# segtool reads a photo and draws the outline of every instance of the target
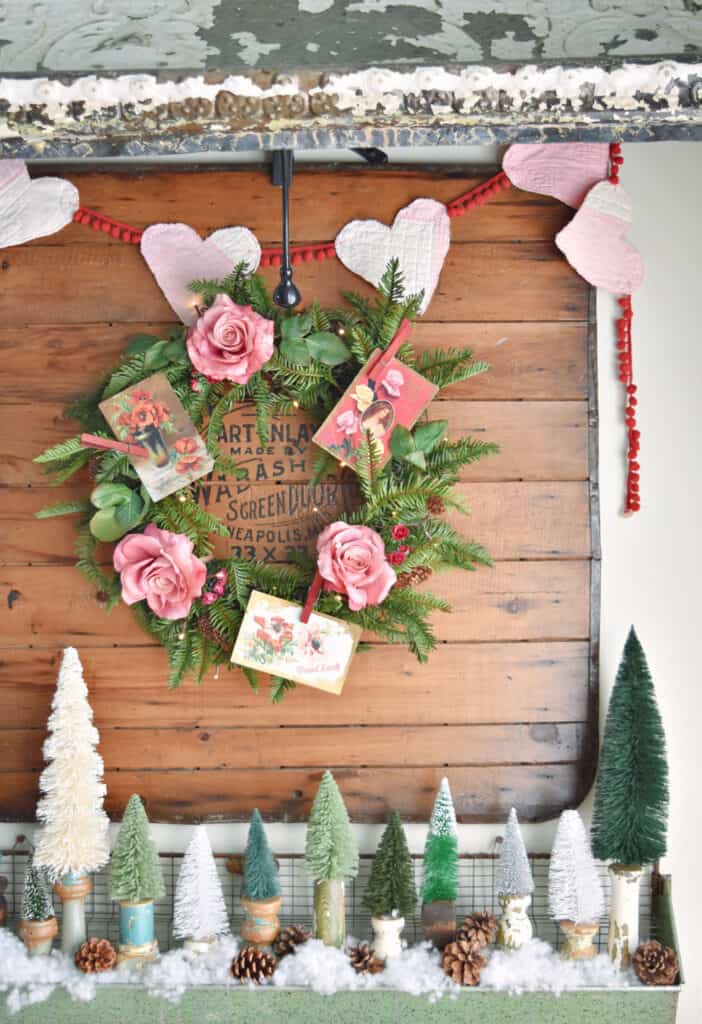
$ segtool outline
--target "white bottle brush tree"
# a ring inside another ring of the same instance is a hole
[[[598,929],[600,917],[603,911],[603,893],[598,871],[591,851],[589,837],[578,811],[566,810],[561,814],[551,854],[549,873],[549,910],[552,917],[560,922],[567,938],[562,953],[565,958],[582,959],[594,956],[596,951],[591,941]]]
[[[216,864],[205,826],[200,825],[195,830],[186,850],[179,873],[175,892],[173,932],[176,937],[196,943],[206,943],[230,931],[229,921],[221,884],[217,872]]]
[[[76,648],[69,647],[64,652],[48,724],[49,735],[44,743],[43,752],[47,764],[39,779],[41,797],[37,807],[37,819],[44,824],[37,839],[34,860],[35,867],[45,867],[52,880],[68,873],[79,874],[97,871],[106,864],[109,856],[108,835],[109,822],[102,806],[107,787],[103,784],[103,761],[96,749],[100,737],[94,725],[81,663]]]
[[[502,914],[499,922],[497,939],[498,945],[509,948],[518,948],[532,937],[533,930],[527,914],[534,888],[534,884],[525,846],[519,825],[516,810],[512,808],[508,817],[500,855],[496,871],[496,889],[502,908]]]

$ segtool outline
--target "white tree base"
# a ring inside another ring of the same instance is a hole
[[[377,957],[383,960],[396,958],[401,955],[403,947],[401,935],[406,920],[402,917],[383,916],[379,917],[373,916],[371,920],[374,935],[373,948]]]
[[[629,967],[633,953],[639,944],[639,898],[640,882],[643,871],[642,866],[613,864],[609,868],[611,883],[608,950],[615,967],[623,971]]]
[[[502,908],[502,914],[498,923],[497,940],[497,946],[507,949],[518,949],[533,937],[533,928],[527,912],[531,902],[531,894],[519,895],[499,896],[499,901]]]

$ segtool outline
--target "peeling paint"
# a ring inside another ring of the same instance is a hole
[[[281,43],[266,43],[259,41],[253,33],[245,31],[241,32],[231,33],[231,38],[235,40],[239,47],[238,57],[248,66],[255,66],[261,58],[281,48]]]

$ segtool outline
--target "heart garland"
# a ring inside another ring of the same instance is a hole
[[[552,143],[548,144],[515,144],[509,147],[503,159],[503,169],[514,186],[524,190],[553,197],[574,208],[579,208],[591,188],[606,178],[608,173],[609,147],[607,143]]]
[[[78,192],[74,185],[64,179],[47,177],[34,180],[30,179],[25,162],[21,160],[0,160],[0,248],[22,244],[37,238],[53,234],[70,223],[79,206]]]
[[[186,224],[154,224],[144,231],[141,240],[141,253],[170,305],[184,324],[191,325],[197,318],[197,297],[187,286],[194,280],[221,280],[229,275],[239,263],[245,262],[251,274],[258,268],[261,257],[261,248],[254,234],[246,227],[230,227],[217,230],[203,240],[197,232]]]

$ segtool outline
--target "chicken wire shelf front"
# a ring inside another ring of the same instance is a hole
[[[498,917],[500,910],[495,891],[495,872],[498,856],[463,854],[459,861],[459,889],[455,913],[459,922],[470,912],[488,909]],[[280,919],[282,925],[297,923],[312,925],[313,883],[305,871],[302,855],[280,855],[278,859],[282,901]],[[93,890],[86,900],[88,931],[117,943],[119,932],[119,905],[109,898],[109,868],[93,876]],[[530,913],[535,935],[558,949],[562,938],[560,930],[548,914],[548,854],[530,854],[529,858],[535,885]],[[172,932],[174,894],[183,854],[161,853],[160,858],[166,889],[165,897],[155,903],[155,927],[160,949],[165,952],[176,944]],[[371,935],[370,916],[362,904],[372,862],[372,856],[361,856],[359,876],[347,884],[347,929],[349,934],[363,939]],[[6,896],[10,920],[15,924],[20,914],[24,877],[29,858],[28,850],[3,851],[0,873],[8,878]],[[215,855],[233,933],[238,933],[244,916],[240,902],[242,877],[227,870],[227,855]],[[640,892],[641,935],[647,937],[653,933],[651,907],[651,879],[649,870],[642,881]],[[404,937],[410,944],[424,939],[419,911],[405,924]],[[607,919],[605,914],[596,940],[599,951],[607,951]],[[422,858],[416,855],[413,860],[417,891],[421,892],[422,874]],[[608,905],[609,874],[605,865],[598,865]],[[61,905],[57,899],[54,907],[60,921]]]

